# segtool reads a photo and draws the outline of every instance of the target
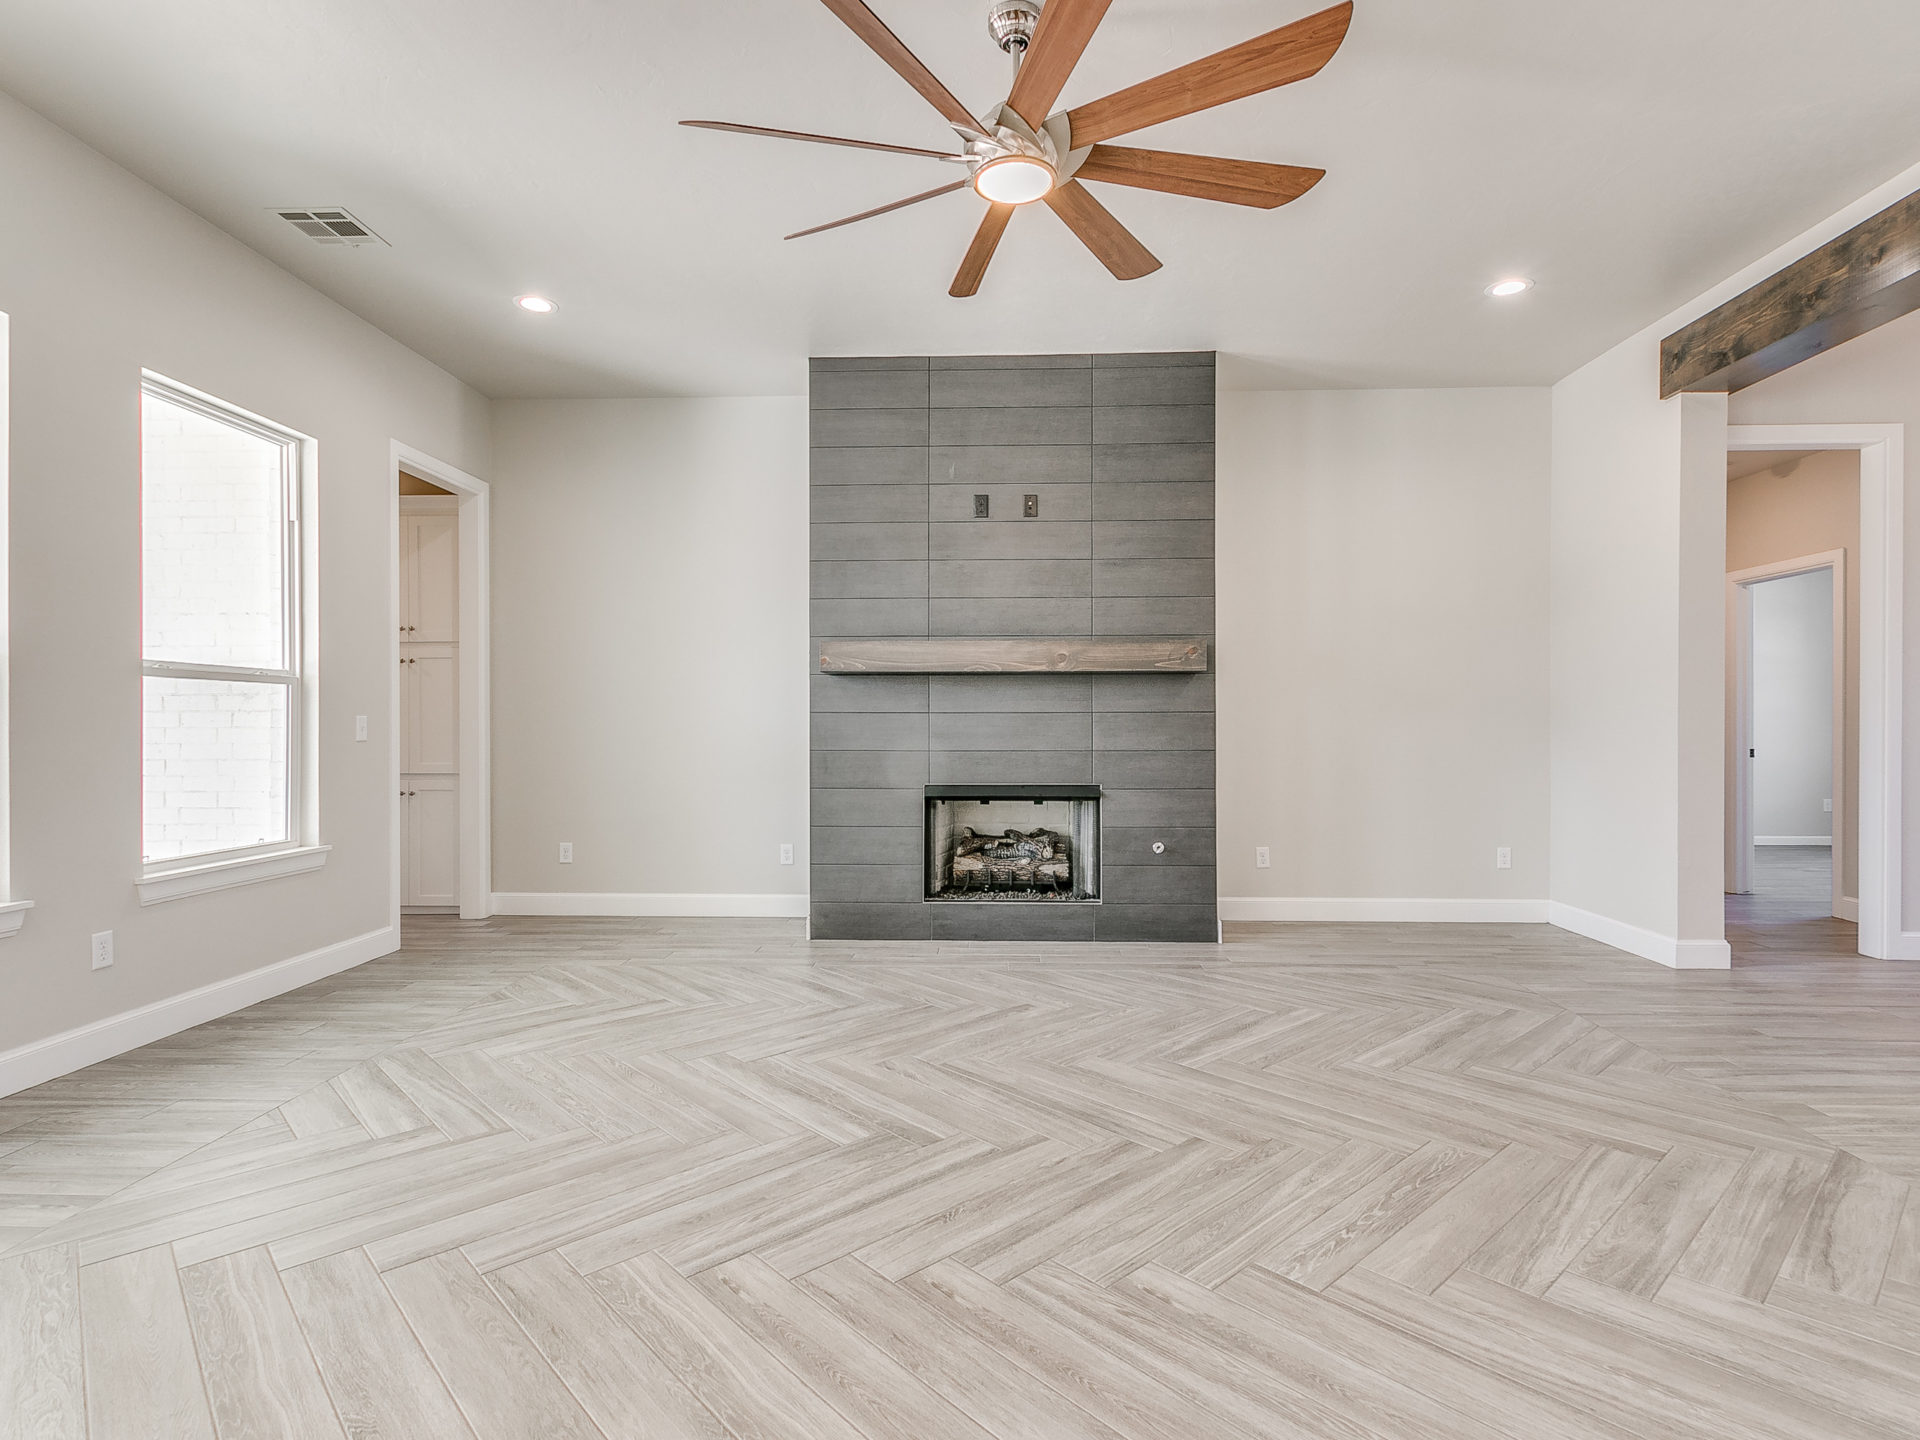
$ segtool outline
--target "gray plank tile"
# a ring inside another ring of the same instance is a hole
[[[1104,857],[1102,866],[1101,899],[1111,904],[1159,904],[1208,905],[1217,902],[1217,885],[1214,869],[1210,863],[1180,866],[1114,864],[1111,857]]]
[[[1093,554],[1093,522],[1053,522],[1042,519],[1017,523],[979,522],[931,524],[923,529],[923,544],[935,559],[1030,559],[1087,557]],[[1115,543],[1131,543],[1129,537],[1119,536]]]
[[[926,598],[929,575],[927,561],[816,561],[811,564],[811,593],[814,600],[845,599]]]
[[[1091,941],[1095,934],[1096,905],[1058,902],[978,901],[951,901],[931,904],[932,938],[939,940],[993,942],[1054,942]]]
[[[1144,635],[1186,636],[1208,634],[1214,629],[1214,600],[1210,597],[1102,597],[1094,601],[1094,634],[1107,636]]]
[[[1071,636],[1092,634],[1094,602],[1089,599],[1055,599],[1035,600],[1001,599],[934,599],[928,601],[928,634],[939,636]]]
[[[1095,483],[1213,483],[1215,476],[1215,446],[1209,443],[1182,444],[1132,444],[1100,445],[1093,447],[1092,473]]]
[[[817,788],[846,789],[905,789],[923,787],[927,782],[927,758],[924,751],[836,751],[811,754],[810,783]]]
[[[884,370],[926,370],[929,366],[928,356],[897,356],[893,357],[812,357],[809,362],[810,372],[816,374],[849,371]]]
[[[1127,789],[1103,779],[1102,826],[1127,827],[1184,826],[1197,828],[1214,826],[1216,816],[1215,795],[1211,788],[1185,789]]]
[[[1097,558],[1206,558],[1214,555],[1214,521],[1167,521],[1155,522],[1095,521],[1092,532],[1092,553]]]
[[[1094,393],[1092,368],[982,368],[942,370],[931,374],[926,403],[936,408],[1091,406]]]
[[[811,723],[811,742],[813,751],[924,751],[927,747],[929,716],[922,714],[893,712],[872,714],[830,712],[813,715]]]
[[[1188,352],[1123,352],[1094,355],[1093,362],[1095,368],[1118,368],[1179,366],[1214,367],[1216,351],[1192,351]]]
[[[1121,866],[1213,866],[1216,862],[1217,832],[1210,827],[1162,826],[1125,827],[1103,824],[1100,838],[1103,864]],[[1164,844],[1165,850],[1156,856],[1151,849],[1154,843]]]
[[[1095,748],[1102,750],[1212,750],[1214,746],[1214,715],[1210,712],[1165,713],[1161,712],[1095,713],[1093,731]]]
[[[1194,674],[1119,674],[1093,676],[1095,709],[1102,711],[1213,711],[1215,703],[1215,676],[1209,672]]]
[[[903,857],[919,857],[924,832],[917,826],[876,826],[824,827],[815,825],[810,831],[809,862],[811,866],[899,864]]]
[[[834,902],[884,903],[918,901],[923,897],[925,880],[919,863],[886,865],[857,865],[823,864],[816,862],[810,866],[809,879],[811,898],[823,903]]]
[[[883,523],[925,521],[928,515],[928,490],[923,486],[885,485],[816,485],[810,491],[810,519],[815,523]]]
[[[1083,783],[1094,780],[1094,756],[1087,750],[1044,752],[987,750],[942,752],[927,755],[928,784],[1028,784]]]
[[[1085,407],[976,407],[900,413],[921,413],[929,423],[924,438],[930,445],[947,446],[996,445],[1087,445],[1094,439],[1093,411]],[[908,439],[890,443],[915,443]],[[1168,438],[1212,438],[1187,436]],[[1134,439],[1129,435],[1115,438]]]
[[[1024,516],[1024,495],[1037,495],[1040,521],[1087,521],[1094,517],[1094,486],[1083,484],[1056,485],[1033,482],[1006,484],[984,482],[965,485],[933,484],[927,493],[927,517],[936,522],[968,522],[977,524],[1034,523]],[[990,515],[983,519],[974,515],[974,496],[989,495]]]
[[[918,827],[922,824],[924,803],[923,787],[899,789],[813,789],[810,798],[810,823],[816,827]]]
[[[1094,518],[1101,520],[1210,520],[1214,518],[1215,489],[1212,483],[1141,482],[1137,483],[1102,483],[1092,487]]]
[[[944,675],[931,677],[929,707],[936,712],[1089,712],[1093,709],[1096,691],[1093,676],[1065,674],[984,675]]]
[[[1103,787],[1119,790],[1140,789],[1186,790],[1211,788],[1215,780],[1215,759],[1212,751],[1147,752],[1135,751],[1097,751],[1094,756],[1095,776]]]
[[[871,446],[867,447],[822,447],[810,449],[810,482],[815,485],[924,485],[928,478],[928,449],[917,446]]]
[[[809,398],[813,411],[833,409],[877,409],[925,407],[928,402],[928,371],[923,367],[915,369],[816,372],[811,376]],[[1135,403],[1129,401],[1107,403]]]
[[[920,900],[909,904],[817,903],[810,905],[809,934],[813,940],[914,940],[931,938],[931,922],[927,913],[931,907]]]
[[[1178,366],[1100,367],[1095,373],[1093,404],[1106,407],[1125,406],[1212,405],[1216,402],[1214,366]]]
[[[1215,433],[1215,414],[1213,405],[1166,405],[1152,406],[1093,407],[1092,413],[1092,435],[1095,442],[1102,444],[1211,442]]]
[[[1168,905],[1104,903],[1099,907],[1096,922],[1096,940],[1108,942],[1152,942],[1218,945],[1218,905]]]
[[[867,446],[925,446],[928,442],[928,411],[924,408],[907,409],[873,409],[815,410],[811,412],[811,445],[818,447]]]
[[[929,367],[936,370],[996,369],[1012,366],[1024,369],[1062,368],[1091,368],[1094,358],[1089,355],[1014,355],[974,356],[935,356],[930,358]]]
[[[925,453],[925,474],[934,484],[947,483],[977,487],[993,484],[1028,488],[1044,484],[1090,484],[1094,471],[1094,449],[1089,445],[976,445],[931,447]]]
[[[1170,596],[1211,598],[1214,594],[1214,565],[1211,559],[1104,559],[1093,562],[1093,592],[1095,596],[1132,597]]]
[[[928,596],[943,598],[1020,599],[1047,598],[1089,598],[1093,592],[1094,562],[1086,559],[1055,559],[1047,560],[976,560],[931,562],[926,579]]]
[[[813,635],[843,637],[923,636],[928,633],[927,600],[919,598],[894,598],[890,599],[824,599],[811,602],[811,625]]]
[[[928,677],[916,675],[824,675],[810,674],[811,710],[815,713],[834,711],[861,712],[925,712],[928,707]]]
[[[923,523],[881,523],[877,524],[831,524],[810,526],[811,558],[815,560],[925,560],[928,554],[928,527]]]
[[[1014,713],[973,712],[969,713],[933,713],[926,718],[926,746],[931,751],[986,750],[1062,751],[1093,748],[1094,717],[1086,712]]]

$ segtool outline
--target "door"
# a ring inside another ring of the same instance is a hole
[[[455,774],[458,769],[458,694],[457,647],[451,644],[409,644],[401,661],[402,705],[404,736],[403,772],[410,774]]]
[[[417,775],[406,778],[403,800],[403,841],[406,859],[406,881],[402,905],[411,908],[458,908],[458,781],[453,775]]]
[[[458,511],[450,507],[424,511],[411,509],[402,514],[402,641],[450,643],[457,639],[458,579]]]

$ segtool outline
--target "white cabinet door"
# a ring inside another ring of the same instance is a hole
[[[402,515],[401,545],[402,553],[402,640],[417,642],[451,642],[457,639],[458,593],[458,515],[454,510],[438,510]]]
[[[418,774],[453,774],[458,770],[458,647],[450,644],[415,644],[406,646],[401,662],[402,708],[404,734],[403,772]]]
[[[406,876],[402,904],[411,907],[453,907],[459,904],[458,788],[454,776],[415,775],[404,777],[403,838]]]

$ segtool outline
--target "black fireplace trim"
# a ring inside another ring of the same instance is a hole
[[[928,800],[967,800],[986,801],[1009,800],[1097,800],[1102,798],[1102,789],[1098,784],[1071,783],[1067,784],[971,785],[930,785],[925,787],[924,798]]]

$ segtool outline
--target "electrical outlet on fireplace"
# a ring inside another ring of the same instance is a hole
[[[1496,869],[1512,869],[1512,852],[1510,847],[1497,847],[1496,852]]]
[[[573,864],[573,844],[569,842],[559,842],[559,863],[566,864]]]
[[[1270,848],[1266,846],[1256,847],[1255,858],[1256,868],[1271,868]]]
[[[794,864],[794,846],[790,843],[782,843],[779,847],[779,858],[781,866],[789,866]]]

